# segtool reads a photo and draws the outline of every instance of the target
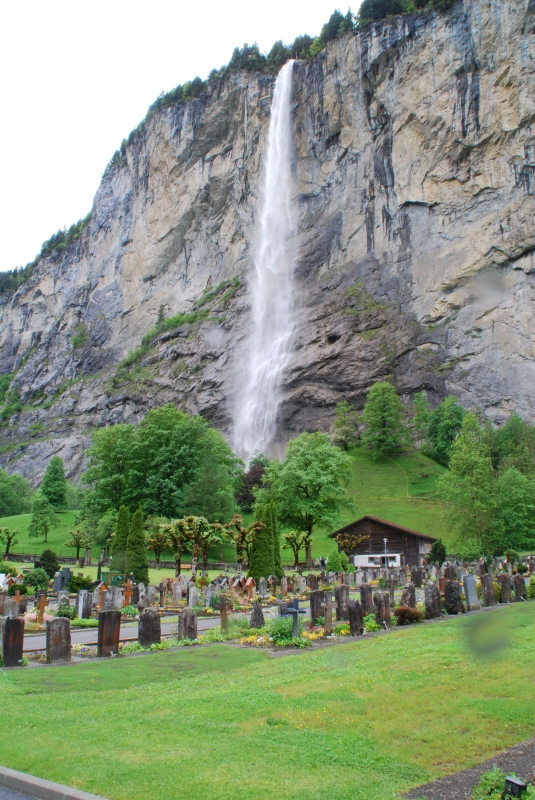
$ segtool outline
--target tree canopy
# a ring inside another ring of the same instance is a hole
[[[64,463],[60,456],[53,456],[50,460],[43,478],[40,488],[41,493],[46,497],[55,510],[64,510],[67,506],[67,483],[65,475]]]
[[[0,468],[0,516],[4,517],[27,513],[30,509],[30,489],[26,480],[20,475],[16,473],[8,474],[4,469]]]
[[[53,506],[43,494],[37,491],[32,504],[32,515],[28,531],[29,538],[38,538],[42,536],[47,543],[49,531],[57,526],[57,518]]]
[[[371,386],[361,419],[366,426],[362,437],[362,443],[370,448],[374,458],[379,458],[391,455],[408,442],[408,432],[405,422],[405,409],[393,385],[387,382],[378,382]]]

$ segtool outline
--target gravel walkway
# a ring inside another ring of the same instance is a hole
[[[496,766],[507,774],[514,773],[519,777],[525,780],[535,782],[535,738],[514,746],[477,766],[448,776],[436,781],[414,789],[405,795],[406,798],[432,800],[471,800],[473,787],[478,783],[481,775]]]

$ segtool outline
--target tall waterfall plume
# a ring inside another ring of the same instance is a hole
[[[235,408],[234,431],[234,449],[247,463],[256,451],[268,453],[276,435],[276,424],[281,398],[283,373],[289,361],[293,324],[293,274],[295,262],[293,247],[297,218],[293,196],[292,158],[293,136],[291,117],[292,74],[293,62],[289,61],[279,72],[274,90],[263,175],[260,190],[258,217],[255,226],[255,242],[253,250],[254,271],[250,283],[252,323],[247,361],[244,365],[244,382],[238,390],[239,394]]]

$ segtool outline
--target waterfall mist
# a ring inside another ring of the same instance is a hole
[[[277,417],[281,399],[283,372],[289,361],[293,324],[293,273],[295,261],[292,240],[296,231],[296,216],[293,198],[293,180],[291,167],[293,146],[293,132],[291,122],[292,60],[279,71],[274,90],[264,166],[259,199],[258,215],[255,225],[255,242],[253,252],[254,271],[250,282],[252,325],[247,359],[244,365],[244,380],[238,392],[234,421],[234,449],[247,463],[256,451],[268,453],[275,437]]]

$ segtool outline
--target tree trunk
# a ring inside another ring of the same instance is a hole
[[[80,546],[77,546],[76,551],[76,559],[78,560],[79,558]]]
[[[207,571],[207,549],[203,551],[203,571]]]
[[[311,548],[311,544],[310,542],[306,544],[306,569],[312,569],[312,563]]]
[[[294,551],[294,569],[296,569],[298,568],[299,558],[299,551]]]
[[[181,573],[181,553],[175,553],[175,576],[178,577]]]

